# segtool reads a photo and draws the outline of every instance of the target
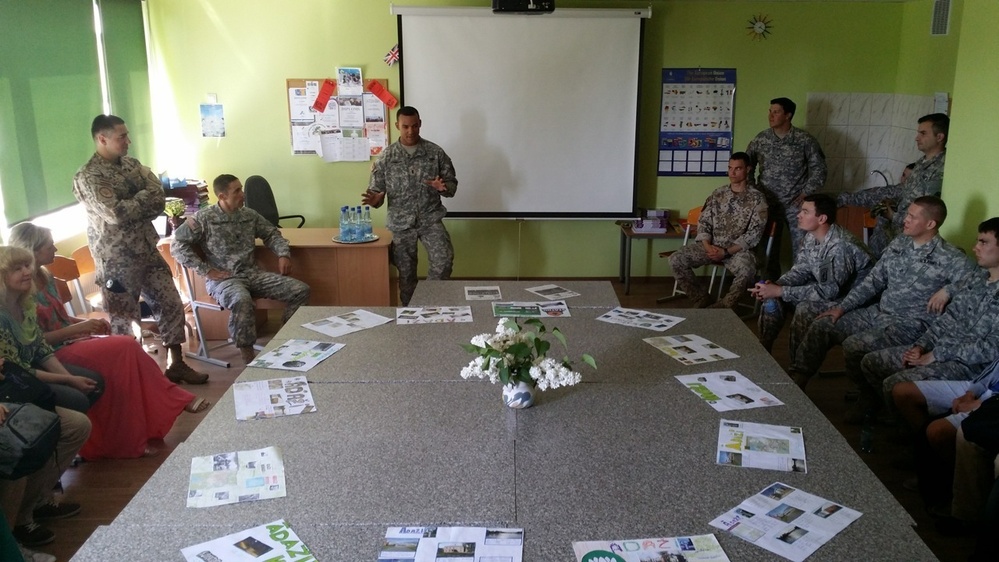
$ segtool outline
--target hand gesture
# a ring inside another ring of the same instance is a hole
[[[424,180],[424,183],[430,186],[434,189],[439,192],[443,192],[447,190],[447,186],[446,185],[440,176],[438,176],[431,180]]]
[[[368,190],[361,194],[362,198],[361,200],[362,204],[371,206],[377,208],[381,206],[385,197],[385,192],[380,192]]]
[[[110,324],[105,320],[96,318],[92,318],[83,321],[76,324],[77,329],[80,334],[85,336],[94,335],[105,335],[110,333]]]

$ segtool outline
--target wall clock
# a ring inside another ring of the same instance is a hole
[[[772,21],[767,15],[759,14],[760,15],[755,15],[748,21],[749,25],[747,26],[748,34],[753,40],[762,40],[767,38],[772,33],[773,25]]]

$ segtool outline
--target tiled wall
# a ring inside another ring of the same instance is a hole
[[[875,169],[883,172],[890,183],[896,183],[904,167],[921,156],[915,145],[915,135],[918,118],[933,112],[933,97],[895,94],[863,93],[809,93],[807,99],[807,115],[805,129],[817,138],[825,154],[829,171],[825,191],[853,191],[885,184],[878,174],[871,175]]]

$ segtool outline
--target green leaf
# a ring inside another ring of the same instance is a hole
[[[539,338],[535,342],[535,348],[537,352],[537,356],[541,357],[545,356],[550,348],[551,344],[547,341]]]
[[[461,346],[466,352],[480,354],[485,350],[485,348],[477,346],[473,344],[466,344],[462,343]]]
[[[537,330],[540,335],[546,333],[546,328],[544,324],[540,319],[534,318],[530,318],[525,321],[525,326],[529,325],[530,326],[534,326]]]
[[[553,336],[561,343],[563,347],[567,348],[566,338],[562,332],[558,328],[554,328],[552,331]]]
[[[507,328],[515,332],[520,332],[520,326],[515,319],[507,318],[504,324]]]
[[[582,361],[589,365],[594,369],[597,369],[596,363],[594,358],[591,355],[587,354],[583,354],[581,358],[582,358]]]
[[[509,368],[504,365],[499,368],[499,378],[503,384],[509,384],[510,380],[510,373]]]

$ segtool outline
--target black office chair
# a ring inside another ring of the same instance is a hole
[[[292,215],[280,216],[276,204],[271,187],[266,179],[258,175],[247,177],[244,185],[245,199],[245,205],[259,213],[270,222],[276,226],[280,227],[279,221],[285,219],[299,219],[299,223],[296,228],[301,228],[305,223],[305,217],[301,215]]]

